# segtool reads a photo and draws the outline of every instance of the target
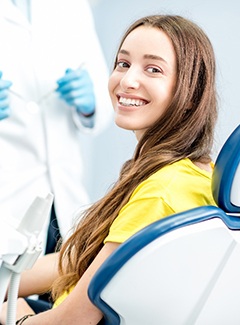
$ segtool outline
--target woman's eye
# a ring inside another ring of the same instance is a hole
[[[127,62],[123,61],[118,61],[117,64],[118,67],[121,68],[128,68],[129,66],[129,64]]]
[[[153,73],[163,73],[163,72],[160,68],[154,67],[148,67],[147,70],[148,72]]]

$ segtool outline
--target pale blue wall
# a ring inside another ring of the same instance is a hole
[[[218,0],[123,0],[119,1],[115,0],[89,0],[93,11],[97,30],[110,71],[118,43],[127,26],[134,20],[139,17],[147,14],[158,13],[180,14],[197,22],[207,33],[213,44],[216,53],[218,74],[217,79],[220,112],[216,135],[215,151],[212,156],[215,157],[219,149],[234,127],[240,123],[240,104],[239,100],[240,92],[240,4],[239,0],[230,0],[228,1]],[[112,124],[104,133],[92,142],[93,149],[91,158],[89,162],[89,171],[91,171],[91,179],[88,183],[92,199],[94,200],[102,196],[113,181],[117,178],[120,167],[125,160],[130,157],[134,149],[136,143],[133,133],[119,129]]]

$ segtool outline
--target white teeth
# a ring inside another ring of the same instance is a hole
[[[141,106],[146,104],[146,102],[142,100],[138,99],[133,99],[121,97],[119,99],[119,103],[125,106]]]

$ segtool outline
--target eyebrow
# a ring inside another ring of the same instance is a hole
[[[167,61],[163,58],[160,56],[155,55],[151,54],[148,54],[144,55],[145,60],[146,59],[150,59],[162,61],[166,63],[167,65]]]
[[[168,64],[168,62],[160,56],[151,54],[145,54],[144,57],[144,59],[151,59],[161,61],[167,64]],[[122,48],[119,52],[119,53],[127,55],[129,55],[131,54],[127,51],[123,49]]]

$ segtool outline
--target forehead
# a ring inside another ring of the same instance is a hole
[[[142,51],[152,49],[152,51],[157,51],[164,50],[172,54],[173,55],[175,55],[175,51],[171,40],[165,32],[160,29],[156,27],[148,26],[140,26],[138,27],[132,31],[130,33],[125,39],[122,44],[121,49],[125,49],[126,47],[135,48]]]

